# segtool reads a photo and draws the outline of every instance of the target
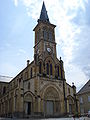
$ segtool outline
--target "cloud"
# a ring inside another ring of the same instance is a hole
[[[76,40],[76,43],[78,40],[78,47],[77,48],[74,52],[74,56],[72,62],[74,63],[81,68],[88,78],[89,80],[90,76],[90,61],[89,63],[90,57],[90,35],[89,37],[90,31],[90,26],[84,25],[82,26],[81,27],[81,31]]]
[[[19,49],[19,53],[20,51],[21,53],[26,54],[26,51],[23,49]]]
[[[30,60],[29,59],[32,60],[32,58],[30,59],[30,57],[29,53],[25,52],[27,51],[25,50],[21,48],[22,49],[19,49],[17,53],[17,57],[19,57],[23,59],[24,59],[24,61]]]
[[[17,55],[17,56],[26,55],[27,54],[25,50],[23,49],[19,49]]]
[[[18,0],[14,0],[14,4],[17,8],[18,4]]]
[[[11,45],[10,43],[6,43],[5,45],[7,48],[12,46]]]
[[[76,81],[80,80],[81,83],[82,80],[84,84],[85,80],[87,77],[86,73],[89,71],[83,68],[90,68],[89,63],[90,55],[89,57],[90,50],[88,42],[89,42],[89,36],[90,30],[88,26],[86,25],[87,21],[85,20],[87,20],[85,14],[86,16],[86,5],[90,2],[87,0],[54,0],[45,0],[46,7],[48,11],[48,13],[51,23],[55,23],[57,25],[56,32],[56,41],[60,46],[61,52],[62,50],[63,59],[65,64],[66,78],[68,82],[70,81],[74,81],[79,88],[79,83],[78,85]],[[29,16],[36,20],[39,18],[40,12],[42,5],[43,0],[18,0],[26,9],[26,11],[28,15]],[[59,55],[61,54],[59,51]],[[86,40],[87,42],[85,42]],[[83,61],[84,59],[84,63]]]
[[[10,76],[11,78],[11,75],[14,76],[16,75],[16,71],[15,73],[16,69],[18,72],[18,68],[14,65],[10,63],[6,62],[7,63],[2,63],[0,67],[1,69],[0,74],[3,75],[4,75],[5,72],[5,76]],[[9,71],[9,72],[8,73],[8,71]]]
[[[72,84],[73,81],[74,83],[77,87],[77,91],[78,91],[81,85],[81,84],[85,84],[88,80],[86,76],[81,68],[81,67],[78,66],[78,67],[73,64],[69,64],[69,65],[70,66],[66,67],[67,77],[68,77],[67,82],[70,84]],[[83,78],[83,79],[82,80],[82,78]]]

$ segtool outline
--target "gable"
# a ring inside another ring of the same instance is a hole
[[[90,79],[80,90],[78,93],[78,94],[87,93],[85,92],[90,92]]]

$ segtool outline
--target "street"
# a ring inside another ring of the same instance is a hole
[[[19,120],[90,120],[90,118],[86,117],[81,117],[79,118],[53,118],[41,119],[35,119],[31,118],[25,119],[18,119]],[[0,118],[0,120],[18,120],[16,119],[18,118]]]

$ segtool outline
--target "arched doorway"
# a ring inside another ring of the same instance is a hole
[[[74,106],[74,101],[72,97],[70,96],[68,96],[68,100],[69,110],[69,114],[73,114],[74,110],[73,112]]]
[[[58,92],[54,87],[49,87],[45,90],[44,95],[44,115],[47,116],[59,115],[60,113],[60,100]]]
[[[32,114],[33,110],[33,98],[31,94],[29,93],[28,93],[24,95],[24,109],[25,115],[29,116],[30,115]]]

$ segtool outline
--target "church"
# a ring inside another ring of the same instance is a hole
[[[37,22],[37,24],[33,30],[35,33],[34,57],[34,60],[30,62],[31,61],[27,60],[27,66],[15,77],[9,82],[0,82],[0,116],[9,117],[28,117],[28,118],[33,116],[40,117],[40,116],[45,117],[55,117],[60,116],[71,115],[75,114],[79,112],[79,102],[76,95],[76,88],[73,83],[71,87],[68,83],[67,83],[65,78],[64,63],[62,59],[58,59],[57,56],[56,46],[55,35],[55,29],[56,25],[52,24],[51,23],[48,16],[44,2],[43,3],[40,15],[40,17]]]

